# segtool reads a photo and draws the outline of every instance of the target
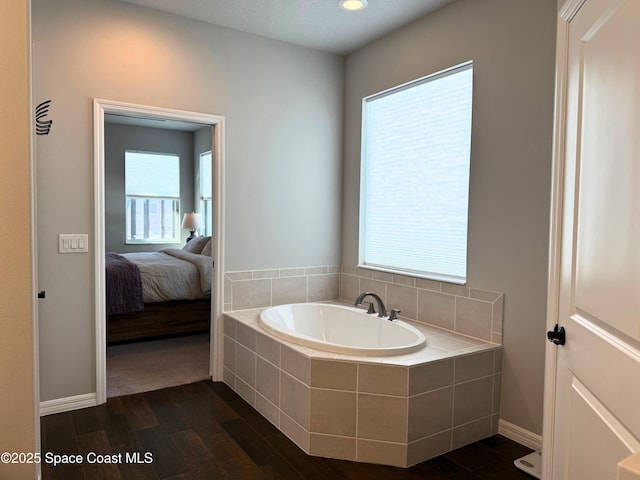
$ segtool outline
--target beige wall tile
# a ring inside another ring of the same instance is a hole
[[[359,267],[356,267],[356,275],[360,277],[367,278],[372,278],[373,274],[373,270],[368,269]]]
[[[409,424],[408,438],[410,442],[420,439],[451,428],[452,424],[453,398],[453,387],[447,387],[442,389],[433,391],[415,396],[409,399],[409,410],[408,414]]]
[[[310,431],[316,433],[321,433],[345,436],[356,436],[356,392],[349,392],[312,388],[310,400]]]
[[[451,295],[424,290],[418,290],[418,321],[426,323],[430,323],[450,330],[454,329],[455,297]]]
[[[236,342],[225,335],[224,339],[223,354],[223,363],[224,367],[228,368],[231,372],[235,372],[236,358]]]
[[[227,385],[233,390],[235,391],[236,378],[234,373],[232,371],[225,367],[224,369],[223,367],[223,382]]]
[[[309,429],[310,388],[305,385],[293,377],[283,372],[280,377],[280,409],[298,424],[307,430]]]
[[[492,413],[493,385],[493,377],[487,377],[461,384],[455,386],[454,403],[453,425],[457,426],[488,416]]]
[[[350,275],[355,276],[356,274],[356,266],[344,265],[342,265],[341,268],[341,272]]]
[[[280,365],[280,346],[281,344],[277,341],[257,331],[256,336],[256,353],[261,356],[275,365],[279,367]]]
[[[281,413],[280,418],[280,430],[301,449],[307,453],[310,451],[310,436],[308,431],[298,424],[291,418],[285,414]]]
[[[397,308],[401,310],[401,316],[411,319],[417,319],[417,289],[405,286],[392,284],[387,284],[387,310],[390,312],[392,308]]]
[[[341,285],[340,298],[350,302],[356,301],[355,300],[359,294],[359,279],[355,276],[342,274],[341,277]]]
[[[407,458],[407,443],[397,443],[374,441],[372,440],[358,439],[357,461],[362,462],[397,466],[402,467],[406,466]]]
[[[255,352],[256,344],[256,330],[240,322],[237,322],[237,342],[241,344],[251,350]]]
[[[410,368],[409,371],[409,395],[414,395],[426,392],[448,386],[453,385],[454,373],[454,359],[442,360],[444,361],[433,362]]]
[[[408,392],[408,369],[404,367],[368,364],[359,364],[358,369],[358,391],[362,392],[402,396],[407,396]]]
[[[393,277],[393,283],[410,287],[416,287],[416,280],[414,277],[410,277],[405,275],[394,274]]]
[[[224,298],[223,300],[225,305],[227,304],[231,304],[232,302],[232,281],[226,274],[223,281],[224,283]]]
[[[257,392],[259,393],[275,405],[279,405],[279,395],[280,373],[280,369],[258,356],[256,363],[256,378],[255,383]]]
[[[386,283],[382,281],[370,279],[371,278],[360,278],[360,290],[356,296],[363,292],[367,292],[366,291],[375,293],[382,298],[385,304],[387,303],[386,296]],[[368,301],[374,300],[370,298],[366,300]]]
[[[504,299],[504,295],[501,295],[492,305],[493,309],[492,314],[492,331],[499,334],[502,334],[503,328],[503,317]]]
[[[311,381],[310,385],[314,387],[353,391],[357,391],[357,363],[327,360],[311,359]]]
[[[492,315],[492,305],[486,302],[459,297],[456,297],[456,306],[455,331],[461,333],[485,340],[491,341]]]
[[[365,394],[358,394],[358,438],[388,441],[393,442],[407,442],[407,398]]]
[[[258,393],[256,393],[256,397],[255,406],[256,410],[277,428],[279,428],[280,423],[279,420],[280,416],[280,412],[277,406],[272,403],[264,397]]]
[[[233,282],[245,280],[250,280],[254,277],[252,271],[238,271],[236,272],[225,272],[225,278]]]
[[[498,349],[494,350],[494,373],[497,373],[502,372],[502,366],[503,352],[502,347]]]
[[[339,298],[340,294],[339,287],[340,287],[339,276],[338,274],[328,274],[326,275],[313,275],[308,277],[308,301],[312,302],[317,301],[334,300]]]
[[[223,317],[224,329],[224,334],[228,336],[233,339],[237,338],[236,337],[236,320],[228,316],[224,315]]]
[[[232,282],[232,300],[233,310],[240,310],[244,309],[266,307],[271,305],[271,279],[262,279],[258,280],[236,281]]]
[[[280,269],[280,277],[300,277],[305,275],[305,269],[303,268],[288,268],[286,269]]]
[[[492,413],[499,413],[501,405],[501,396],[502,374],[500,373],[493,376],[493,390],[492,409]]]
[[[471,288],[470,291],[470,298],[487,301],[489,302],[493,302],[499,298],[503,294],[499,292],[488,291]]]
[[[249,385],[240,378],[236,376],[236,382],[235,391],[248,403],[252,406],[255,406],[255,390]]]
[[[356,439],[352,438],[326,435],[315,433],[310,433],[310,454],[317,456],[352,461],[356,460]]]
[[[429,437],[427,437],[411,443],[408,446],[407,461],[407,465],[410,466],[440,455],[445,453],[451,450],[452,440],[452,430],[448,430]]]
[[[281,368],[307,385],[310,385],[310,359],[298,352],[283,344],[281,347]]]
[[[427,279],[417,278],[416,281],[416,287],[420,289],[424,289],[439,292],[441,291],[441,283],[436,281]]]
[[[307,301],[307,276],[299,276],[297,277],[289,277],[273,279],[272,282],[272,305],[280,305],[292,303],[299,303]]]
[[[311,276],[314,275],[320,275],[327,274],[328,272],[328,267],[326,266],[315,266],[313,267],[306,267],[305,270],[305,275]]]
[[[494,364],[494,351],[489,351],[477,353],[455,358],[455,383],[459,383],[493,374]]]
[[[372,279],[377,280],[378,280],[389,283],[393,281],[393,274],[386,272],[372,270]]]
[[[263,279],[268,279],[275,278],[279,277],[281,271],[273,269],[271,270],[256,270],[252,272],[252,275],[254,280]]]
[[[462,425],[453,429],[452,445],[453,449],[456,449],[474,442],[487,437],[491,435],[492,421],[491,417],[484,417],[484,418]]]
[[[469,287],[461,285],[457,285],[443,282],[441,285],[441,290],[442,292],[464,297],[469,297]]]
[[[242,345],[237,344],[236,351],[236,375],[253,388],[255,387],[256,357],[255,353],[254,353]]]

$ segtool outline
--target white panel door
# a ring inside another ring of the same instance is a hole
[[[552,227],[549,324],[559,323],[566,331],[566,344],[548,346],[546,388],[552,390],[545,402],[544,473],[546,479],[611,480],[616,479],[616,464],[631,454],[640,451],[640,0],[569,0],[559,19],[557,113],[554,206]]]

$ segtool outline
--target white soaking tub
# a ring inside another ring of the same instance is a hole
[[[375,356],[384,356],[399,355],[413,352],[422,348],[426,342],[425,336],[420,331],[408,324],[399,320],[390,321],[387,317],[382,318],[358,308],[332,304],[310,303],[301,303],[275,306],[262,311],[259,317],[259,325],[273,335],[297,344],[331,352],[352,355]]]

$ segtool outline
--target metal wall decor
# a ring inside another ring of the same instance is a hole
[[[51,104],[51,100],[48,100],[41,103],[37,106],[35,111],[36,117],[35,116],[36,124],[36,135],[48,135],[51,129],[53,121],[51,120],[42,120],[47,116],[49,112],[49,108]]]

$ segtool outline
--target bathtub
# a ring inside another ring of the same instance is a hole
[[[275,306],[262,311],[258,320],[259,325],[269,333],[288,341],[320,350],[351,355],[374,356],[384,356],[399,355],[413,352],[422,348],[426,342],[425,336],[420,331],[408,324],[399,320],[390,321],[386,318],[368,314],[363,309],[334,304],[304,303]]]

